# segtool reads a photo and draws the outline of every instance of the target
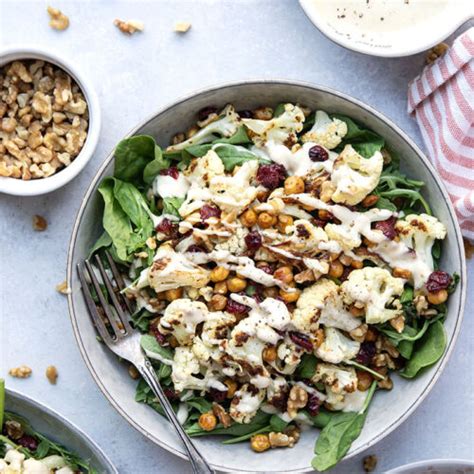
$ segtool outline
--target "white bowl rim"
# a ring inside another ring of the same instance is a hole
[[[439,465],[445,464],[449,464],[456,468],[460,468],[466,466],[470,466],[474,467],[474,461],[466,459],[460,459],[456,458],[452,459],[445,459],[438,458],[434,459],[428,459],[406,464],[387,471],[386,474],[401,474],[409,472],[408,469],[410,470],[418,468],[429,467],[440,467]]]
[[[86,140],[79,154],[70,164],[51,176],[27,181],[19,179],[6,177],[0,177],[0,193],[4,193],[19,196],[34,196],[49,193],[63,186],[76,177],[90,160],[98,143],[101,126],[101,113],[98,97],[91,83],[83,74],[77,66],[73,65],[70,61],[49,48],[32,45],[12,45],[5,48],[0,49],[0,65],[19,59],[42,59],[50,62],[65,70],[73,78],[80,88],[87,102],[89,113],[89,122]]]
[[[421,395],[399,419],[382,432],[353,452],[347,453],[343,460],[347,460],[359,454],[375,444],[392,432],[408,418],[427,396],[442,373],[452,352],[459,333],[464,313],[466,294],[466,282],[467,274],[463,241],[460,227],[452,204],[446,189],[431,163],[421,150],[407,134],[386,116],[365,103],[346,94],[331,88],[302,81],[283,79],[255,79],[250,80],[226,82],[203,88],[183,96],[159,109],[130,130],[123,138],[132,136],[157,116],[174,107],[201,94],[216,92],[221,89],[250,85],[262,85],[269,84],[292,85],[308,88],[330,94],[346,100],[370,113],[388,125],[398,134],[402,137],[424,163],[438,186],[448,206],[455,231],[454,240],[461,256],[460,281],[458,288],[460,292],[459,309],[453,334],[450,340],[437,369]],[[138,431],[156,444],[183,459],[187,459],[186,454],[156,437],[134,421],[133,417],[121,408],[119,404],[110,393],[96,372],[92,362],[89,358],[76,321],[75,312],[72,294],[68,294],[68,309],[75,337],[82,356],[93,378],[112,406]],[[105,169],[114,158],[114,150],[112,150],[97,171],[83,198],[75,219],[68,250],[67,265],[67,283],[71,286],[73,267],[73,255],[77,236],[85,209]],[[286,472],[314,472],[310,466],[305,469],[284,470]],[[213,468],[225,472],[229,472],[225,466],[212,464]],[[256,471],[243,469],[234,472],[252,473]],[[276,473],[280,471],[267,471]]]
[[[473,15],[471,12],[466,15],[460,15],[457,21],[453,21],[453,24],[445,23],[446,26],[435,36],[426,37],[420,41],[409,43],[412,45],[410,49],[398,49],[394,48],[389,50],[361,43],[356,43],[346,39],[344,35],[336,35],[318,16],[315,11],[309,8],[307,4],[307,0],[299,0],[299,4],[308,18],[321,33],[334,43],[346,49],[361,53],[366,55],[389,58],[404,57],[413,55],[427,50],[441,42],[453,33],[462,25],[468,21]]]
[[[40,410],[47,415],[57,420],[62,424],[70,431],[83,440],[88,445],[91,450],[99,454],[108,465],[107,467],[111,469],[112,474],[118,474],[118,471],[109,458],[98,444],[87,434],[80,428],[55,410],[44,404],[39,402],[28,396],[15,390],[9,388],[5,388],[6,398],[11,397],[15,398],[23,403],[30,405]]]

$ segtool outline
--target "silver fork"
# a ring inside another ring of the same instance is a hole
[[[133,329],[128,321],[132,310],[130,302],[119,292],[125,288],[125,283],[110,254],[105,252],[106,257],[115,281],[115,288],[99,256],[95,254],[94,263],[98,269],[111,301],[114,312],[104,296],[98,279],[89,260],[85,260],[84,265],[78,264],[78,272],[86,304],[93,321],[101,337],[110,350],[120,357],[127,360],[133,364],[151,388],[158,399],[168,419],[183,443],[194,472],[198,474],[206,474],[214,472],[188,436],[179,422],[162,388],[158,378],[150,362],[141,349],[139,332]],[[88,281],[89,279],[99,299],[99,307],[95,304]],[[110,334],[105,321],[109,323],[114,335]],[[100,307],[103,314],[98,311]]]

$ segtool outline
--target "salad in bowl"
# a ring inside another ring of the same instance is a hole
[[[189,436],[224,435],[226,445],[246,441],[254,452],[295,446],[303,428],[319,428],[312,467],[322,472],[341,460],[361,431],[375,392],[393,389],[392,372],[410,380],[441,359],[446,346],[445,329],[446,303],[460,278],[439,268],[441,244],[447,233],[445,225],[436,218],[421,192],[424,184],[400,173],[398,151],[387,148],[384,138],[348,117],[285,102],[273,109],[237,110],[230,104],[221,110],[211,106],[199,111],[197,123],[185,133],[178,133],[164,150],[149,135],[138,135],[121,141],[115,149],[114,175],[103,180],[98,189],[103,201],[103,233],[90,252],[101,255],[106,249],[129,277],[124,295],[134,305],[133,326],[143,333],[141,342]],[[161,412],[161,407],[144,381],[139,380],[135,398]]]

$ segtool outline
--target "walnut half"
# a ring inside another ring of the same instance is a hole
[[[287,405],[287,411],[291,419],[293,419],[297,416],[298,409],[303,408],[306,406],[308,399],[308,395],[306,391],[301,387],[295,384],[290,390]]]

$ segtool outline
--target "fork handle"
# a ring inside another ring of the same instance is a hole
[[[158,399],[168,419],[174,427],[182,442],[187,453],[193,469],[193,472],[197,474],[214,474],[214,470],[209,465],[196,448],[193,443],[180,424],[172,407],[165,394],[164,393],[158,378],[150,362],[146,357],[143,362],[137,364],[137,369],[151,388]]]

